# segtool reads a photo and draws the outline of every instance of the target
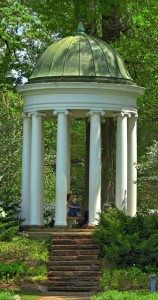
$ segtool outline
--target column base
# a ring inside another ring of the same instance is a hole
[[[25,221],[21,223],[20,227],[22,227],[29,226],[29,222],[25,222]]]
[[[57,229],[57,231],[60,230],[67,230],[67,225],[54,225],[54,227],[52,229],[56,231]]]
[[[92,228],[98,225],[98,222],[93,222],[95,223],[88,223],[88,227],[91,227]]]
[[[24,226],[20,226],[20,231],[29,231],[43,229],[46,227],[42,225],[26,225]]]
[[[63,223],[59,222],[60,223],[56,222],[55,221],[54,227],[57,226],[67,226],[67,223],[65,222],[61,222]]]
[[[91,229],[89,230],[93,229],[92,230],[96,228],[97,225],[96,224],[94,225],[86,225],[88,226],[84,229]]]

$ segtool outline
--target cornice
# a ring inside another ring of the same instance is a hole
[[[38,86],[37,84],[31,85],[25,85],[21,87],[18,87],[17,90],[23,97],[28,96],[51,95],[49,94],[90,94],[97,95],[95,94],[112,95],[120,95],[137,96],[142,95],[144,92],[144,88],[136,86],[118,85],[114,84],[116,85],[109,84],[104,87],[96,86],[92,86],[84,87],[86,86],[75,87],[71,87],[73,86],[67,87],[63,86],[59,87],[54,86],[42,85]]]

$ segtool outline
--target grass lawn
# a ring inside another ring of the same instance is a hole
[[[27,294],[23,295],[25,294],[21,295],[21,300],[38,300],[39,298],[39,296],[31,295],[27,295],[29,294],[25,295]]]
[[[21,298],[21,300],[37,300],[41,297],[41,293],[40,292],[24,291],[13,291],[14,295],[19,295]],[[1,292],[5,292],[4,293],[8,291],[9,292],[8,290],[4,289],[0,289],[0,299],[4,297],[2,296],[1,295]],[[7,298],[8,297],[4,298],[7,299]]]
[[[34,292],[31,292],[22,291],[18,292],[15,292],[20,295],[21,299],[22,300],[38,300],[41,295],[41,294],[37,292],[38,293]]]

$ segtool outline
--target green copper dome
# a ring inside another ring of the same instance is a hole
[[[31,76],[28,83],[45,82],[103,82],[124,83],[133,84],[133,81],[128,72],[121,56],[110,46],[106,43],[101,40],[86,34],[81,23],[78,28],[75,36],[70,36],[56,42],[49,46],[39,59]]]

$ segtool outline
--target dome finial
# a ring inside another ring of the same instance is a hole
[[[76,33],[76,35],[86,35],[85,29],[82,22],[79,22]]]

